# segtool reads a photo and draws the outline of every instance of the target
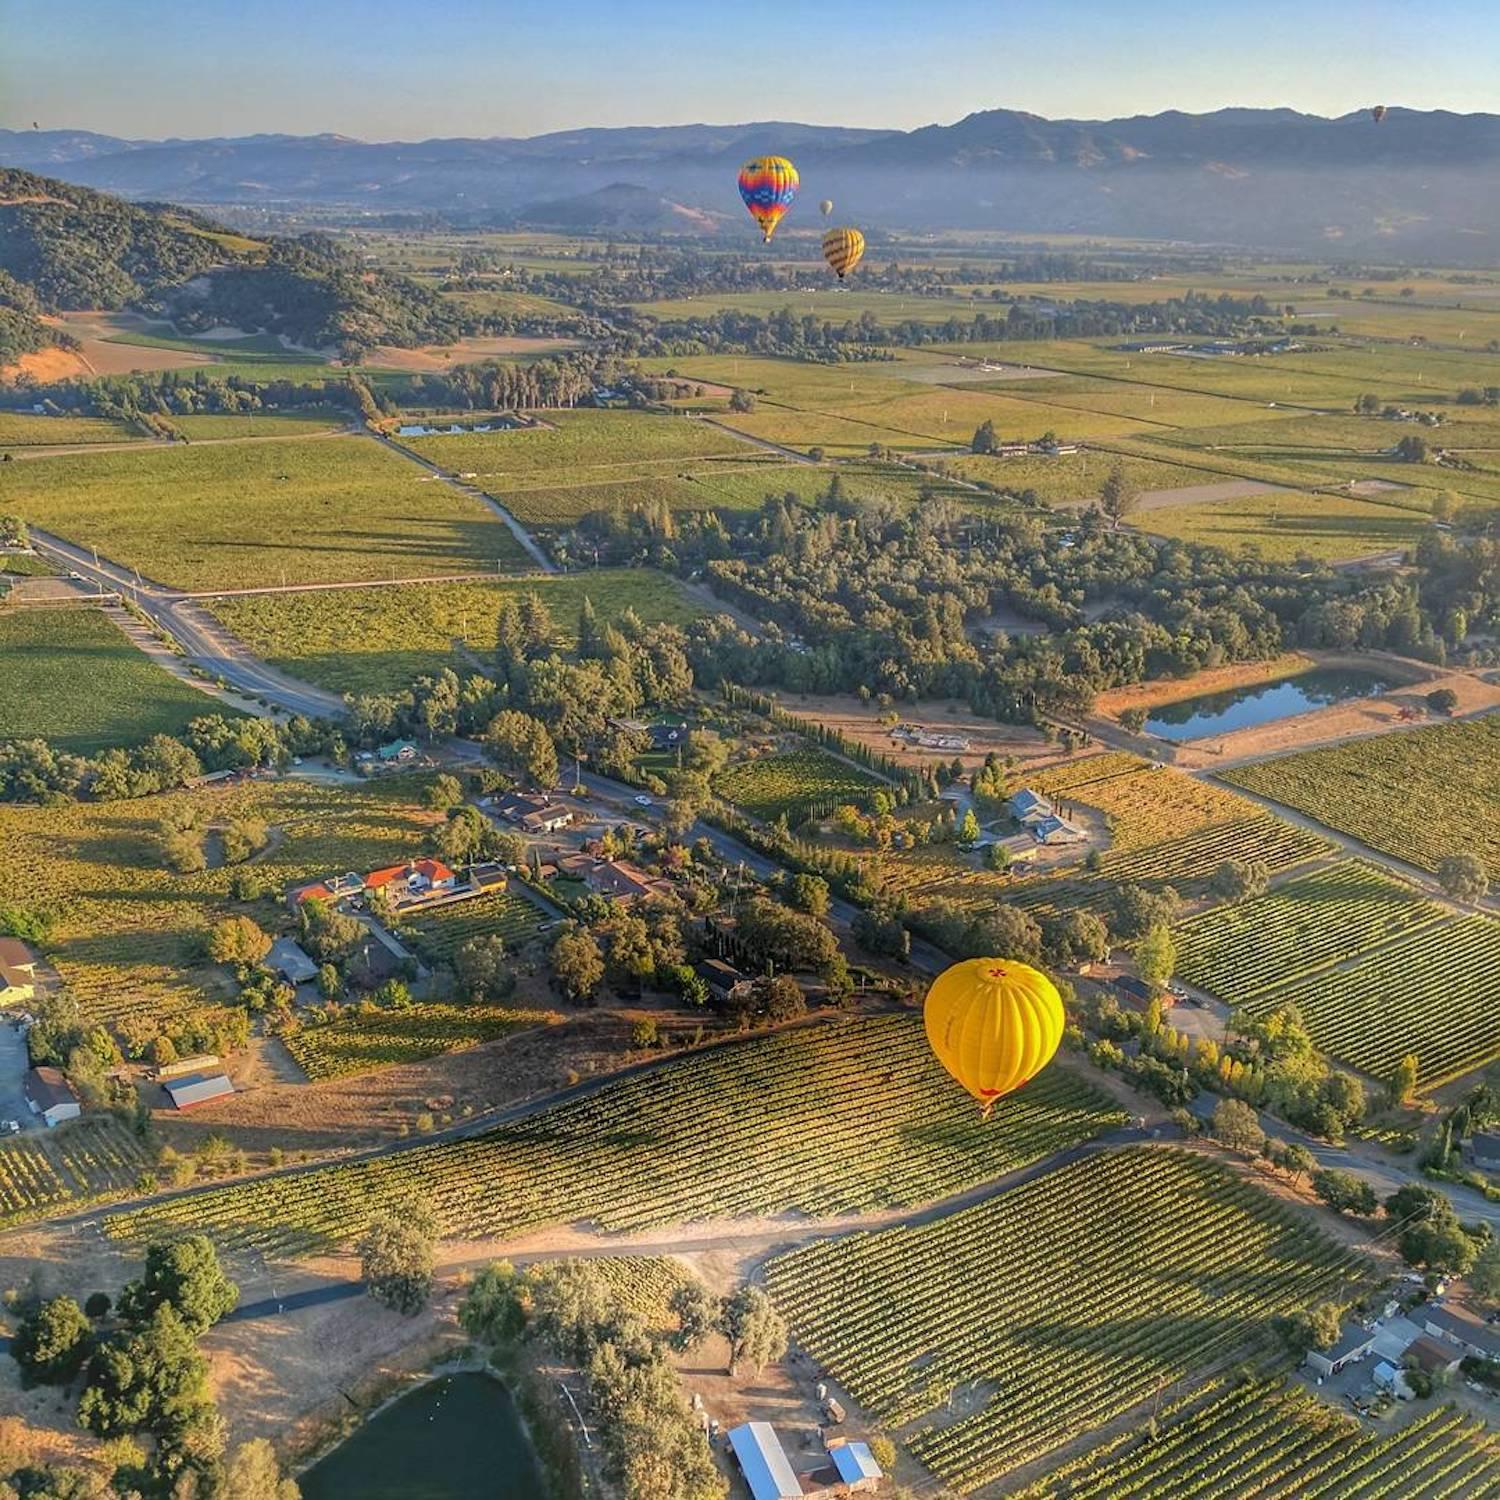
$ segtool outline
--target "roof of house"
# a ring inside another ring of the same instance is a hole
[[[416,860],[413,867],[417,873],[424,876],[433,884],[454,880],[455,876],[453,870],[442,861],[434,858],[425,857]]]
[[[1326,1359],[1336,1363],[1372,1346],[1375,1338],[1374,1333],[1366,1330],[1356,1324],[1346,1324],[1341,1330],[1339,1338],[1331,1348],[1321,1352]]]
[[[1500,1355],[1500,1335],[1482,1320],[1465,1310],[1449,1305],[1428,1304],[1420,1309],[1417,1315],[1423,1323],[1439,1329],[1454,1339],[1484,1350],[1488,1354]]]
[[[1418,1366],[1428,1372],[1444,1369],[1451,1365],[1460,1357],[1460,1353],[1453,1345],[1442,1342],[1432,1336],[1424,1334],[1409,1345],[1405,1354],[1414,1359]]]
[[[875,1460],[867,1444],[863,1442],[849,1442],[835,1447],[829,1452],[841,1482],[854,1483],[864,1479],[878,1479],[883,1477],[883,1471]]]
[[[41,1066],[30,1069],[25,1076],[23,1088],[27,1098],[35,1104],[37,1108],[44,1111],[60,1105],[78,1102],[76,1093],[60,1069],[50,1066]]]
[[[397,880],[403,880],[407,878],[410,867],[406,863],[370,872],[365,878],[366,889],[378,889]]]
[[[163,1085],[174,1106],[180,1110],[232,1094],[235,1088],[225,1074],[193,1074],[167,1081]]]
[[[1156,996],[1157,991],[1144,981],[1133,976],[1124,975],[1116,978],[1112,981],[1115,988],[1128,995],[1148,1002]]]
[[[1397,1367],[1388,1361],[1382,1360],[1374,1367],[1373,1376],[1376,1382],[1393,1385],[1397,1379],[1400,1373]]]
[[[0,965],[18,969],[25,969],[35,966],[36,960],[26,944],[17,939],[6,937],[0,937]]]
[[[1081,837],[1083,831],[1074,824],[1053,814],[1036,823],[1033,829],[1033,836],[1039,840],[1044,839],[1054,833],[1063,832]]]
[[[755,1500],[801,1500],[803,1489],[772,1426],[765,1422],[749,1422],[729,1430],[728,1439]]]
[[[395,759],[408,752],[415,754],[418,748],[411,740],[398,740],[378,747],[376,753],[379,758],[386,760]]]
[[[293,900],[299,905],[308,900],[330,901],[334,899],[334,894],[324,882],[315,882],[298,889],[293,893]]]
[[[1013,811],[1022,812],[1037,810],[1050,810],[1052,805],[1048,800],[1030,788],[1023,788],[1010,797],[1008,804]]]
[[[550,805],[547,799],[530,796],[517,792],[507,792],[493,799],[493,806],[504,816],[513,820],[518,820],[525,815],[545,811]]]
[[[30,994],[34,992],[35,980],[31,972],[10,966],[0,961],[0,994],[11,988]]]
[[[649,895],[660,885],[638,868],[626,863],[601,861],[590,870],[587,877],[588,881],[599,893],[609,895]]]
[[[266,957],[266,965],[294,984],[313,979],[318,971],[317,965],[295,940],[282,936],[273,943]]]

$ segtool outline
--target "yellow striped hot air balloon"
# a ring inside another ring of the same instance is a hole
[[[1060,1042],[1066,1020],[1057,988],[1047,976],[1027,964],[1005,958],[975,958],[949,967],[929,988],[924,1007],[924,1023],[929,1044],[943,1066],[982,1106],[982,1116],[987,1119],[996,1100],[1029,1081],[1050,1062]]]
[[[865,238],[859,230],[847,227],[829,229],[822,238],[822,250],[825,259],[841,280],[859,263],[865,251]]]

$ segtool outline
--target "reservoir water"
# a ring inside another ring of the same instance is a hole
[[[481,1372],[466,1372],[433,1380],[393,1403],[310,1468],[299,1480],[304,1500],[536,1500],[545,1493],[541,1472],[509,1391],[500,1382]]]
[[[1171,741],[1188,741],[1263,724],[1355,698],[1379,695],[1397,684],[1396,680],[1373,670],[1345,668],[1318,668],[1286,678],[1203,695],[1156,707],[1144,723],[1146,732]]]

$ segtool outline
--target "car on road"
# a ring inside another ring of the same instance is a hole
[[[654,805],[651,797],[644,794],[639,794],[633,799],[638,806],[645,807],[650,807]]]
[[[20,1133],[21,1129],[21,1122],[15,1119],[0,1120],[0,1134],[13,1134]]]

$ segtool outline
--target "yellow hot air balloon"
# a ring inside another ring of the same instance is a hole
[[[1047,976],[1027,964],[1005,958],[975,958],[951,966],[929,988],[924,1007],[924,1023],[929,1044],[948,1073],[982,1104],[982,1116],[987,1119],[996,1100],[1027,1082],[1052,1060],[1060,1041],[1066,1020],[1057,988]]]
[[[822,247],[824,258],[841,280],[859,263],[865,251],[865,238],[859,230],[845,227],[829,229],[823,236]]]

